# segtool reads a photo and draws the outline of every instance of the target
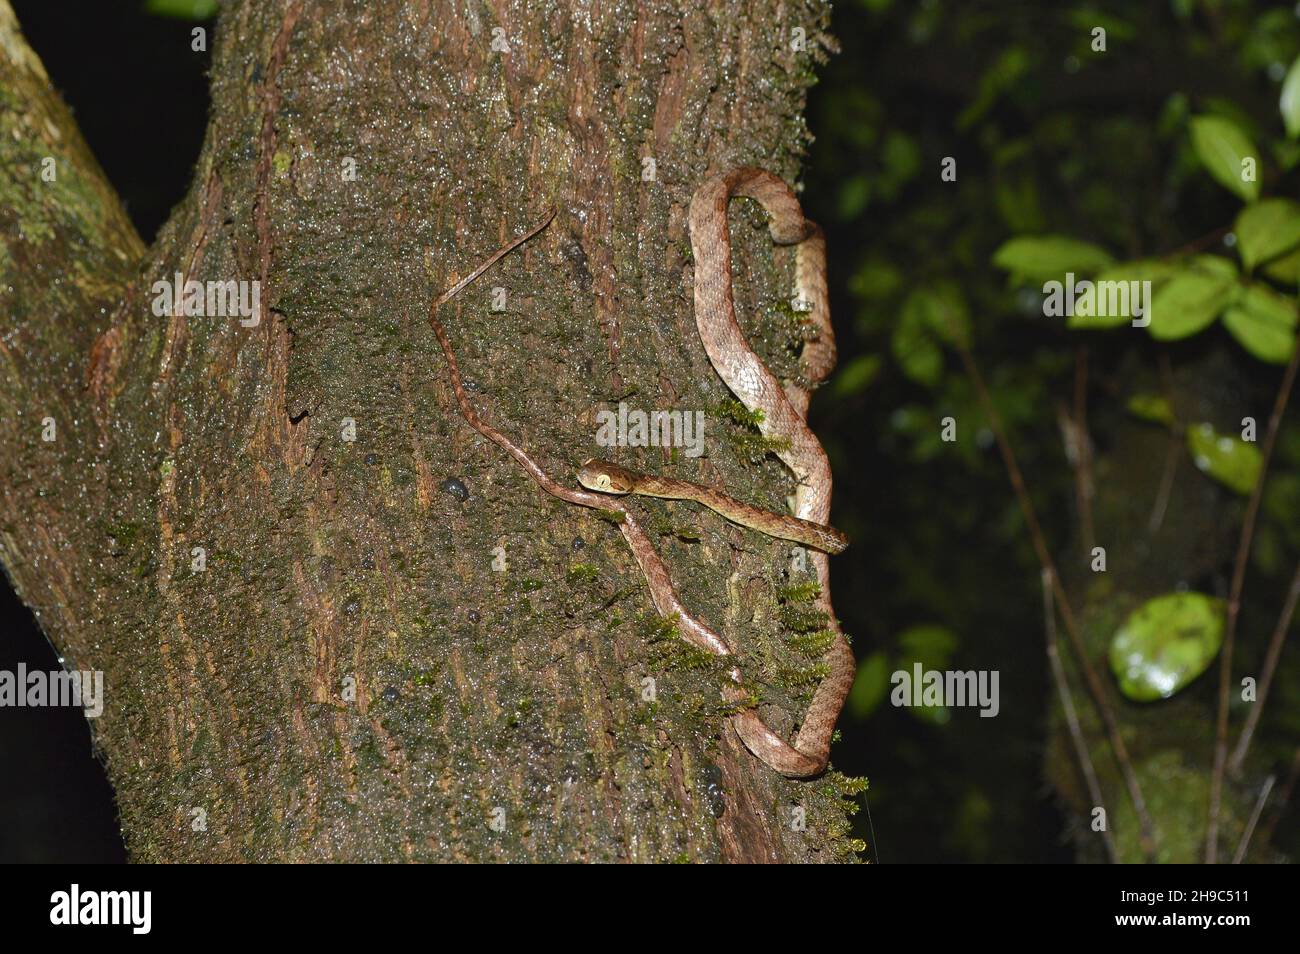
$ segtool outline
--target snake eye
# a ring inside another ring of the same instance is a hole
[[[599,489],[607,491],[613,488],[611,482],[609,475],[600,475],[597,480],[597,484]]]

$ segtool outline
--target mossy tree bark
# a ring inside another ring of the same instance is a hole
[[[619,532],[594,514],[553,501],[459,417],[425,313],[433,296],[555,205],[556,221],[449,305],[443,314],[482,413],[564,482],[594,447],[595,412],[612,407],[706,409],[707,456],[694,460],[653,449],[626,451],[627,461],[725,485],[735,494],[779,507],[790,479],[772,460],[753,462],[746,430],[717,412],[728,396],[700,349],[691,313],[685,208],[705,173],[747,162],[795,179],[806,138],[800,111],[828,25],[825,4],[771,0],[659,3],[240,2],[224,9],[214,35],[211,121],[189,194],[146,250],[0,0],[0,183],[4,187],[0,346],[0,558],[20,594],[71,667],[105,672],[107,705],[93,732],[114,785],[129,849],[136,860],[836,860],[850,855],[840,776],[799,784],[778,777],[743,751],[719,711],[720,667],[685,652],[659,622]],[[784,641],[779,602],[788,549],[681,505],[645,506],[686,602],[745,649],[744,666],[778,716],[801,712],[810,662]],[[732,220],[743,269],[737,296],[774,366],[790,369],[789,261],[766,242],[758,213],[739,204]],[[155,281],[258,281],[262,320],[153,312]]]

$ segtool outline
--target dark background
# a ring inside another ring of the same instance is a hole
[[[834,521],[854,543],[832,562],[837,607],[861,661],[879,653],[891,668],[997,669],[1001,675],[1001,714],[985,720],[973,708],[938,713],[894,708],[855,690],[834,755],[838,769],[872,779],[868,796],[875,838],[862,812],[856,828],[881,861],[1069,862],[1076,855],[1044,771],[1050,702],[1036,561],[986,427],[964,429],[956,460],[936,442],[934,422],[947,413],[979,420],[969,387],[953,366],[928,385],[901,371],[889,338],[907,290],[947,278],[960,283],[980,324],[995,402],[1012,428],[1052,545],[1060,551],[1072,542],[1071,484],[1052,407],[1069,393],[1073,347],[1061,328],[1026,321],[1024,303],[988,258],[1013,233],[1061,232],[1104,244],[1120,258],[1173,248],[1231,222],[1238,204],[1186,161],[1185,132],[1169,132],[1188,111],[1230,101],[1252,116],[1276,118],[1277,68],[1300,54],[1300,28],[1290,6],[1185,2],[1056,3],[848,0],[836,7],[832,25],[844,51],[821,68],[810,102],[805,207],[827,230],[840,368],[813,404],[814,423],[836,471]],[[206,124],[208,54],[190,52],[190,22],[145,14],[140,3],[13,0],[19,20],[147,243],[185,192]],[[109,789],[78,710],[0,710],[0,861],[122,861],[124,854]],[[7,586],[0,595],[0,669],[56,667],[55,655]],[[1193,359],[1215,351],[1260,387],[1252,406],[1266,407],[1276,386],[1276,368],[1260,374],[1216,330],[1176,353]],[[1280,600],[1279,575],[1264,568],[1242,620],[1265,633]],[[1093,354],[1103,387],[1113,387],[1128,348],[1104,339]],[[1298,725],[1282,720],[1261,730],[1279,749],[1296,746]],[[1089,56],[1087,31],[1095,22],[1107,25],[1113,56]],[[1114,397],[1094,416],[1099,443],[1124,411]],[[1295,561],[1295,539],[1274,527],[1284,569]],[[959,184],[939,181],[939,158],[959,159]],[[1164,436],[1153,431],[1150,453],[1164,455]],[[1245,641],[1245,659],[1258,658],[1258,646]]]

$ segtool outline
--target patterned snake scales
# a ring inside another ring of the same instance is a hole
[[[619,526],[647,582],[655,608],[663,617],[677,617],[680,634],[692,644],[715,655],[731,655],[727,640],[689,612],[678,599],[667,568],[634,515],[613,495],[634,494],[693,500],[744,526],[817,549],[810,554],[820,587],[816,606],[826,614],[835,639],[824,657],[829,673],[818,686],[793,745],[767,726],[754,708],[748,706],[730,716],[737,734],[756,757],[788,777],[810,777],[826,768],[834,725],[855,675],[854,658],[831,607],[827,553],[843,550],[848,541],[828,524],[832,479],[826,455],[805,422],[811,387],[827,377],[835,362],[835,343],[827,305],[824,238],[818,226],[805,219],[797,199],[783,180],[761,169],[739,168],[707,180],[694,194],[688,216],[695,264],[694,307],[698,330],[712,365],[734,395],[750,410],[763,413],[759,428],[765,436],[783,440],[778,455],[795,476],[794,516],[782,515],[747,505],[711,488],[685,481],[640,474],[603,461],[586,461],[578,475],[586,490],[569,489],[553,481],[523,449],[482,420],[469,402],[448,337],[436,314],[438,308],[503,256],[544,228],[555,213],[508,245],[442,295],[430,308],[429,320],[443,350],[460,411],[471,426],[510,453],[541,488],[561,501],[620,514]],[[809,304],[809,322],[815,337],[803,344],[799,372],[806,386],[793,382],[782,385],[749,346],[736,319],[731,278],[732,262],[726,209],[732,196],[745,196],[759,201],[770,216],[770,232],[776,244],[795,244],[798,298]],[[723,696],[740,705],[748,698],[735,667]]]

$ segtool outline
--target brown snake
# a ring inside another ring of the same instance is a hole
[[[709,179],[695,192],[688,216],[695,262],[695,314],[700,335],[713,366],[736,397],[752,411],[762,411],[761,433],[789,442],[778,454],[797,480],[793,517],[759,510],[709,488],[667,478],[653,478],[594,460],[583,466],[584,485],[604,491],[574,490],[556,483],[518,445],[482,420],[469,402],[448,337],[436,314],[438,308],[503,256],[546,226],[555,213],[502,249],[432,303],[428,319],[445,354],[458,406],[469,425],[510,453],[542,490],[565,502],[620,514],[619,526],[647,582],[656,610],[665,617],[678,617],[680,634],[690,643],[715,655],[731,655],[727,640],[690,613],[679,601],[667,568],[633,514],[609,493],[629,492],[696,500],[737,522],[775,536],[838,553],[848,541],[828,524],[832,475],[824,452],[804,421],[812,386],[828,376],[836,358],[827,305],[824,240],[818,226],[804,219],[797,199],[781,179],[763,170],[742,168]],[[726,210],[733,194],[758,200],[771,216],[770,231],[777,244],[797,244],[796,269],[800,298],[807,303],[815,337],[803,346],[799,369],[808,387],[792,382],[783,387],[749,346],[736,320],[731,279],[731,252]],[[788,777],[809,777],[825,770],[835,722],[854,678],[854,659],[831,609],[827,552],[812,552],[811,556],[820,588],[816,605],[826,613],[834,641],[825,658],[829,672],[817,689],[793,745],[774,732],[750,706],[730,716],[737,734],[756,757]],[[732,684],[723,691],[728,701],[742,705],[747,698],[738,669],[731,668]],[[669,489],[673,493],[655,495],[642,488]]]
[[[842,552],[849,543],[844,534],[832,527],[796,517],[778,514],[747,504],[713,488],[685,480],[641,473],[603,460],[589,459],[577,471],[578,480],[586,488],[607,494],[620,495],[627,494],[697,502],[733,522],[777,538],[789,540],[832,554]]]

